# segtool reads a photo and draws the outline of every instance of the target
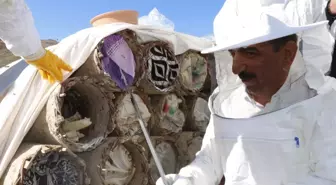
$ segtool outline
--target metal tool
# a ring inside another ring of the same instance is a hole
[[[146,128],[142,117],[137,103],[132,93],[130,93],[131,99],[131,101],[135,109],[137,117],[141,127],[142,131],[143,132],[148,145],[150,149],[150,151],[154,159],[156,166],[157,167],[163,182],[165,185],[169,185],[167,180],[165,176],[165,173],[158,157],[153,145],[151,141],[148,133]]]
[[[162,180],[165,185],[170,185],[167,180],[165,176],[165,173],[162,166],[160,161],[158,157],[154,147],[150,139],[150,137],[146,128],[138,105],[137,102],[136,102],[132,92],[128,92],[130,95],[131,101],[135,109],[136,115],[140,124],[141,129],[145,137],[147,143],[149,147],[151,153],[154,159],[154,161],[158,170]],[[128,86],[128,82],[127,82],[126,78],[120,68],[120,72],[123,80],[126,86]]]

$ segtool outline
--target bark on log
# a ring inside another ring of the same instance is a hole
[[[91,185],[109,185],[113,184],[120,185],[148,185],[148,163],[144,148],[142,145],[144,141],[142,137],[134,137],[119,137],[121,138],[112,137],[108,138],[103,144],[93,151],[81,153],[80,152],[79,156],[86,161],[88,167],[87,171],[91,179]]]
[[[75,77],[67,80],[57,87],[48,100],[46,105],[25,138],[25,141],[30,142],[34,142],[46,144],[61,144],[74,152],[80,152],[92,150],[98,146],[115,128],[114,115],[115,109],[112,101],[114,96],[110,88],[110,82],[98,77]]]
[[[15,185],[19,184],[24,185],[65,185],[63,184],[72,185],[90,185],[90,180],[86,173],[86,166],[83,160],[78,157],[69,150],[58,145],[40,145],[29,143],[22,143],[12,160],[8,168],[0,180],[0,184],[7,185]]]

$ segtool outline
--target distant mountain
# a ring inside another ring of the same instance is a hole
[[[6,47],[4,43],[0,40],[0,67],[2,67],[10,63],[19,59],[21,57],[14,56]],[[49,39],[47,40],[41,40],[43,47],[45,48],[49,46],[54,45],[58,43],[56,40]]]

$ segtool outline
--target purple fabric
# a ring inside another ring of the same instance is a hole
[[[104,39],[103,45],[101,49],[102,55],[103,53],[102,64],[103,70],[110,75],[112,80],[117,84],[119,88],[124,89],[133,84],[135,72],[135,63],[133,54],[131,50],[123,38],[119,35],[110,35]],[[123,79],[123,75],[125,78],[127,83],[126,85]]]

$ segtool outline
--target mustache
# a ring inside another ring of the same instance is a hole
[[[244,71],[242,72],[240,72],[239,75],[238,75],[241,80],[248,80],[256,77],[257,76],[253,73],[251,73]]]

